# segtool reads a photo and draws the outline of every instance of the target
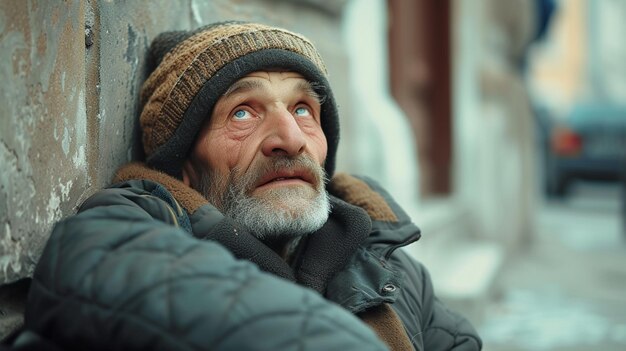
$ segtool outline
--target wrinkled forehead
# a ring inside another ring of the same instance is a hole
[[[321,104],[321,97],[315,89],[316,85],[315,82],[310,82],[298,72],[279,70],[269,70],[265,71],[258,71],[250,73],[234,82],[223,94],[221,100],[236,95],[257,90],[270,90],[275,87],[279,87],[283,89],[288,89],[296,93],[302,93],[312,98]]]
[[[264,84],[264,81],[270,82],[290,80],[300,80],[307,81],[300,73],[289,71],[276,71],[258,71],[250,73],[239,79],[232,84],[223,95],[226,95],[236,87],[244,82],[258,82],[255,84]]]

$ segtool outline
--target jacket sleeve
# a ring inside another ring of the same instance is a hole
[[[384,346],[368,328],[348,312],[328,302],[312,291],[263,272],[251,263],[234,259],[230,253],[217,243],[198,240],[177,226],[169,204],[145,191],[132,188],[105,189],[87,200],[78,214],[62,221],[55,226],[34,273],[25,316],[26,328],[66,349],[113,350],[279,350],[386,350]]]
[[[402,294],[393,307],[400,316],[404,323],[416,328],[410,336],[415,345],[422,346],[422,350],[437,351],[451,350],[458,351],[468,351],[481,350],[482,342],[476,331],[469,321],[459,314],[447,308],[435,295],[432,282],[429,273],[423,265],[412,258],[402,250],[397,250],[392,257],[395,266],[402,268],[407,279]]]

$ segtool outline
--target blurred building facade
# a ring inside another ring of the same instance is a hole
[[[338,153],[338,170],[368,175],[380,182],[403,206],[425,233],[423,239],[408,250],[430,268],[440,296],[463,308],[480,309],[480,302],[505,256],[532,240],[533,166],[529,160],[532,144],[532,122],[525,85],[517,62],[531,39],[534,20],[532,2],[521,0],[442,0],[435,3],[429,0],[343,0],[339,1],[305,0],[211,0],[115,2],[111,1],[42,1],[0,2],[0,55],[6,63],[0,67],[0,80],[11,83],[0,86],[0,163],[0,311],[0,337],[20,323],[26,279],[31,273],[54,222],[73,213],[84,199],[107,184],[118,166],[141,156],[137,124],[137,95],[145,76],[145,53],[152,38],[162,31],[194,28],[208,23],[232,19],[256,21],[281,26],[304,34],[316,44],[327,64],[341,116],[341,141]]]
[[[626,33],[626,2],[610,0],[573,0],[563,4],[556,15],[552,32],[552,39],[543,43],[530,52],[534,63],[529,73],[529,79],[534,100],[551,110],[556,118],[562,118],[575,103],[593,101],[617,104],[624,104],[626,95],[626,49],[622,43],[621,37]]]
[[[477,317],[507,256],[525,248],[533,241],[534,211],[538,192],[535,179],[534,118],[525,75],[528,49],[536,36],[539,19],[538,1],[513,0],[443,1],[434,2],[425,0],[409,1],[389,0],[390,33],[397,35],[390,38],[391,62],[400,66],[390,68],[394,95],[412,124],[418,150],[421,182],[419,207],[412,217],[425,230],[421,243],[408,249],[430,268],[438,293],[450,304]]]

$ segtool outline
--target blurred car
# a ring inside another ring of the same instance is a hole
[[[625,176],[626,166],[626,105],[619,106],[610,104],[592,103],[576,105],[564,120],[550,124],[547,130],[547,138],[544,144],[546,149],[545,180],[546,191],[549,196],[560,197],[566,194],[570,183],[576,179],[620,181]]]

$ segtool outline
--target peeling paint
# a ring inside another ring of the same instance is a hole
[[[77,145],[77,150],[73,156],[72,161],[74,166],[76,170],[86,171],[87,163],[86,155],[85,150],[85,146],[87,142],[87,123],[86,118],[78,118],[76,122],[76,130],[75,145]],[[76,114],[79,116],[87,116],[85,98],[85,93],[83,89],[79,93],[78,100],[76,103]]]
[[[70,141],[70,139],[68,129],[67,127],[64,127],[64,131],[63,135],[62,146],[63,153],[67,156],[69,151]]]
[[[74,183],[73,180],[69,180],[63,184],[61,178],[59,178],[51,183],[58,183],[58,186],[52,188],[50,194],[47,205],[45,211],[47,217],[46,220],[47,223],[54,223],[63,217],[61,204],[69,199],[70,192]]]
[[[59,206],[61,202],[60,198],[56,192],[52,191],[50,196],[48,200],[48,203],[46,207],[46,215],[47,213],[46,222],[49,223],[53,223],[54,220],[60,217],[61,213],[60,212]]]
[[[60,185],[61,194],[61,198],[64,202],[65,201],[68,199],[71,188],[73,184],[73,182],[74,181],[70,180],[65,183]]]
[[[72,159],[72,161],[74,165],[77,169],[84,169],[86,166],[86,160],[85,149],[84,145],[80,145],[78,149],[78,152],[75,153]]]
[[[22,248],[19,242],[16,244],[13,239],[10,225],[8,222],[4,224],[4,235],[0,241],[0,252],[2,253],[0,256],[0,271],[6,276],[10,269],[14,271],[18,271],[21,270],[21,265],[20,261],[14,260],[11,255],[21,255]]]

